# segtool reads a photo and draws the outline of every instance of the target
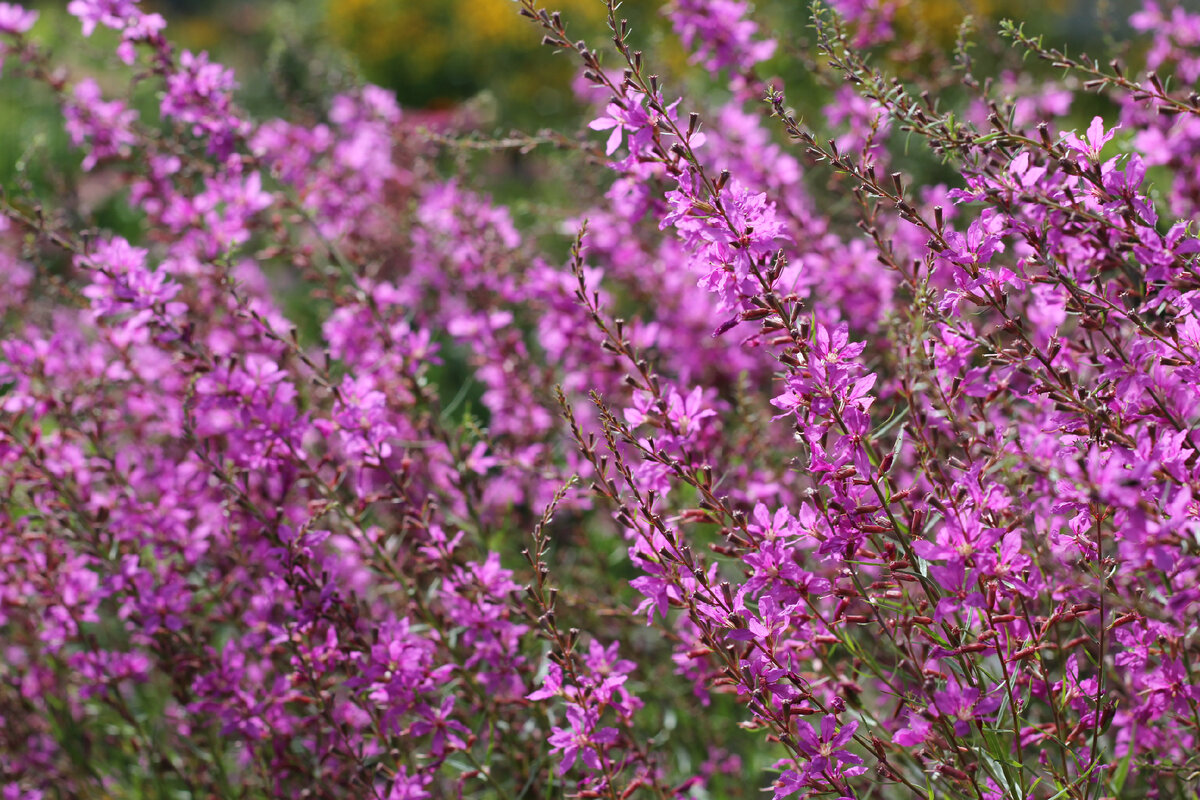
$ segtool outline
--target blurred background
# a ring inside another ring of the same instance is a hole
[[[257,119],[283,115],[298,121],[321,111],[330,95],[366,80],[394,90],[405,110],[427,112],[431,117],[460,112],[482,136],[554,128],[570,135],[581,127],[581,109],[571,88],[576,62],[539,46],[540,32],[519,14],[515,0],[142,0],[142,8],[161,12],[169,22],[168,34],[180,48],[209,51],[214,59],[235,68],[240,84],[239,102]],[[901,42],[937,44],[950,51],[963,18],[972,15],[978,43],[971,55],[980,60],[1012,58],[1014,53],[994,34],[996,22],[1005,17],[1025,22],[1029,31],[1047,34],[1047,42],[1067,44],[1069,51],[1110,52],[1107,42],[1122,33],[1138,0],[901,0],[894,24]],[[17,177],[33,188],[78,168],[78,155],[71,152],[54,98],[31,93],[27,82],[0,75],[0,183],[11,188]],[[802,95],[814,110],[827,96],[827,85],[813,80],[807,0],[756,0],[755,16],[782,44],[764,74],[781,79],[793,102]],[[57,62],[77,63],[80,72],[121,74],[112,55],[115,37],[101,30],[80,48],[79,23],[67,14],[65,0],[24,0],[42,13],[33,34],[50,48]],[[685,72],[686,60],[662,12],[667,0],[624,0],[620,12],[631,20],[639,47],[654,55],[655,70],[671,85],[708,79],[701,71]],[[607,38],[604,0],[549,0],[542,5],[562,11],[572,35],[602,47]],[[147,121],[157,117],[154,95],[133,99]],[[837,0],[842,3],[871,5],[873,0]]]
[[[141,6],[166,16],[169,36],[179,48],[208,51],[214,60],[234,68],[239,81],[238,103],[256,120],[280,116],[307,124],[321,119],[332,95],[368,81],[393,90],[411,120],[415,114],[435,125],[445,117],[484,138],[551,128],[573,138],[588,119],[573,88],[578,61],[540,46],[541,32],[519,14],[515,0],[142,0]],[[1033,76],[1056,74],[1043,63],[1026,61],[995,33],[1000,18],[1015,19],[1056,46],[1106,57],[1122,50],[1114,44],[1128,38],[1127,19],[1142,0],[900,0],[894,22],[897,44],[873,55],[876,64],[888,68],[888,60],[923,59],[914,52],[952,54],[964,17],[972,17],[970,54],[982,76],[1020,67]],[[28,198],[66,196],[111,198],[82,210],[89,223],[131,235],[140,221],[107,185],[104,170],[84,174],[66,135],[58,102],[47,88],[22,79],[12,58],[0,78],[0,187]],[[604,179],[603,170],[585,170],[565,153],[541,152],[526,157],[512,148],[498,154],[446,147],[445,158],[473,161],[469,174],[498,201],[507,204],[519,224],[559,218],[584,181]],[[113,57],[117,36],[104,28],[82,41],[78,21],[66,13],[66,0],[23,0],[42,13],[32,35],[74,78],[96,75],[105,94],[132,103],[146,123],[158,119],[158,98],[150,80],[128,95],[128,70]],[[830,77],[814,55],[808,0],[754,0],[754,17],[780,44],[775,57],[764,65],[761,75],[781,82],[800,114],[817,123],[830,96]],[[620,12],[632,22],[634,41],[649,54],[670,93],[686,93],[695,100],[719,84],[702,70],[691,69],[663,11],[668,0],[623,0]],[[615,65],[615,53],[602,53],[608,37],[604,0],[542,0],[543,7],[562,11],[572,37],[588,41]],[[954,176],[932,155],[901,141],[907,172],[919,181],[939,182]],[[954,104],[962,90],[945,62],[914,65],[921,74],[950,74],[944,101]],[[1070,109],[1072,122],[1085,125],[1093,113],[1105,113],[1093,95],[1086,95]],[[874,0],[825,0],[834,4],[874,6]]]
[[[514,0],[143,0],[142,7],[162,12],[170,24],[170,35],[181,47],[209,51],[215,59],[234,67],[242,84],[242,103],[262,116],[290,103],[303,103],[361,78],[394,90],[405,108],[443,110],[474,103],[480,124],[498,129],[551,127],[573,118],[577,111],[570,88],[574,66],[568,58],[554,58],[537,45],[541,34],[518,14]],[[1022,20],[1054,41],[1078,47],[1101,40],[1123,24],[1137,0],[903,0],[895,24],[903,39],[952,43],[962,18],[973,14],[978,26],[1006,17]],[[629,17],[644,48],[675,69],[683,66],[684,60],[662,14],[664,0],[625,0],[620,11]],[[606,32],[603,0],[557,0],[542,5],[562,11],[574,35],[600,45]],[[803,38],[809,3],[798,0],[758,0],[756,18]],[[65,14],[66,1],[25,2],[43,12],[35,32],[45,40],[75,43],[79,25]],[[23,127],[20,98],[7,97],[0,111],[0,148],[12,147],[12,125]],[[787,62],[787,40],[775,60]]]
[[[500,125],[553,125],[574,113],[569,86],[574,66],[565,58],[554,59],[536,45],[541,34],[517,13],[515,0],[226,0],[160,0],[157,7],[173,21],[175,34],[187,47],[215,50],[228,60],[258,63],[265,51],[277,59],[275,66],[302,71],[313,63],[306,57],[291,65],[280,61],[290,46],[302,45],[305,53],[336,47],[367,80],[397,91],[402,106],[437,109],[451,107],[473,99],[494,106],[494,121]],[[901,3],[895,24],[903,39],[953,41],[962,18],[971,14],[980,24],[1006,17],[1024,21],[1053,40],[1080,46],[1106,36],[1114,26],[1120,28],[1137,0],[907,0]],[[681,67],[684,62],[662,13],[665,0],[624,0],[620,11],[630,19],[645,50],[675,58],[668,66]],[[548,9],[562,11],[573,35],[601,46],[607,33],[603,0],[555,0],[541,3]],[[800,0],[757,0],[758,19],[805,36],[809,4]]]
[[[456,132],[484,138],[551,129],[573,138],[602,139],[583,128],[589,118],[572,86],[578,76],[577,60],[540,46],[541,30],[519,15],[516,0],[141,0],[141,7],[164,14],[169,36],[178,48],[208,52],[214,60],[233,68],[239,81],[238,102],[256,120],[280,117],[309,125],[322,119],[332,96],[367,81],[393,90],[409,119],[435,127],[452,118]],[[953,105],[965,97],[949,64],[964,18],[970,17],[971,56],[981,77],[1021,68],[1035,87],[1042,76],[1058,75],[1044,63],[1026,60],[995,32],[1001,18],[1016,19],[1054,45],[1105,57],[1122,51],[1115,43],[1128,39],[1128,18],[1142,0],[900,0],[893,23],[897,41],[871,57],[886,70],[901,60],[921,74],[951,76],[941,99]],[[49,89],[21,78],[12,57],[0,78],[0,185],[11,195],[30,199],[77,196],[82,222],[133,237],[143,223],[104,169],[83,173],[80,154],[69,145],[58,102]],[[513,148],[491,153],[470,146],[446,146],[440,157],[509,209],[515,220],[553,253],[565,254],[567,240],[558,235],[557,224],[583,193],[602,193],[605,170],[582,170],[578,154],[541,148],[528,156]],[[67,0],[23,0],[41,13],[32,35],[69,74],[69,84],[82,75],[96,76],[105,95],[129,102],[149,124],[160,117],[154,81],[143,81],[130,96],[127,69],[115,59],[116,34],[103,28],[81,40],[79,22],[66,13]],[[781,45],[759,74],[786,87],[789,101],[803,117],[817,124],[838,80],[815,56],[808,0],[753,0],[755,18]],[[646,51],[669,93],[711,98],[718,81],[701,69],[692,69],[663,11],[670,0],[624,0],[619,11],[629,18],[638,47]],[[542,7],[562,11],[572,37],[586,40],[615,66],[615,53],[604,53],[608,35],[604,0],[541,0]],[[894,136],[893,149],[903,150],[903,169],[919,182],[940,183],[955,177],[933,154]],[[1070,108],[1071,123],[1085,126],[1093,114],[1107,111],[1094,95],[1085,95]],[[825,0],[832,5],[872,7],[877,0]],[[943,53],[939,63],[925,63],[929,53]]]

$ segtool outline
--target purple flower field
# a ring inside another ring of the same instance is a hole
[[[379,86],[330,87],[324,104],[273,117],[248,110],[235,70],[172,42],[172,20],[133,0],[70,0],[71,45],[48,44],[39,10],[0,1],[0,83],[55,104],[72,152],[60,175],[33,179],[24,155],[0,151],[13,176],[0,190],[0,800],[67,798],[606,798],[927,798],[1071,800],[1199,797],[1200,773],[1200,9],[1153,0],[1105,19],[1099,59],[1052,42],[1029,22],[965,20],[952,43],[910,36],[902,0],[817,1],[794,31],[744,0],[674,0],[662,10],[668,35],[643,35],[607,0],[609,38],[576,41],[569,17],[536,0],[512,0],[537,58],[569,60],[582,113],[566,128],[491,136],[465,113],[407,109]],[[501,202],[493,178],[516,169]]]

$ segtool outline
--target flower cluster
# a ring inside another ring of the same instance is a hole
[[[897,2],[836,2],[810,16],[825,91],[809,110],[825,127],[805,127],[780,86],[755,73],[778,49],[766,13],[745,2],[674,2],[665,14],[715,91],[676,100],[609,1],[616,72],[534,0],[518,1],[547,44],[580,60],[589,134],[484,140],[455,118],[439,131],[370,85],[332,96],[309,118],[259,120],[238,105],[235,73],[204,54],[173,49],[163,19],[130,0],[72,0],[81,35],[115,30],[109,68],[127,82],[54,70],[24,7],[0,2],[0,56],[15,55],[5,78],[56,98],[80,168],[138,223],[107,230],[62,180],[56,210],[18,184],[0,195],[0,781],[5,799],[167,793],[190,796],[703,798],[729,796],[1008,798],[1189,797],[1200,765],[1200,642],[1200,245],[1190,220],[1200,199],[1200,105],[1152,71],[1196,79],[1198,17],[1148,0],[1129,24],[1152,35],[1145,68],[1072,59],[1008,24],[1015,62],[1029,52],[1068,74],[1044,80],[1010,69],[981,81],[964,60],[966,101],[934,75],[889,76],[874,64],[913,60],[892,29]],[[569,208],[504,207],[486,195],[486,179],[442,151],[531,148],[553,141],[573,166]],[[912,137],[944,160],[938,184],[897,145]],[[1102,116],[1070,116],[1082,88],[1109,98]],[[157,120],[133,90],[156,81]]]

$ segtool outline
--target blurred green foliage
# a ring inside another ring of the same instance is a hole
[[[215,59],[236,69],[241,85],[239,99],[256,118],[284,114],[299,120],[319,112],[330,95],[366,79],[393,90],[404,108],[443,110],[470,104],[472,118],[483,131],[578,127],[579,104],[570,87],[578,65],[539,46],[540,32],[519,14],[514,0],[144,0],[143,5],[166,15],[172,39],[184,48],[210,51]],[[1018,19],[1077,50],[1084,46],[1100,49],[1112,30],[1121,28],[1136,0],[901,0],[894,23],[901,41],[938,43],[949,52],[964,16],[973,16],[978,33],[987,34],[1002,16]],[[12,187],[18,170],[35,186],[75,163],[52,96],[30,91],[28,83],[0,76],[0,184]],[[815,107],[826,94],[813,75],[808,3],[801,0],[757,0],[756,18],[780,39],[781,47],[766,72],[781,77],[793,97],[806,96]],[[33,34],[47,45],[58,61],[79,69],[113,61],[111,44],[101,31],[79,48],[78,23],[65,13],[65,2],[31,2],[43,14]],[[686,59],[662,12],[667,0],[627,0],[620,9],[633,23],[635,40],[654,58],[656,70],[671,84],[673,76],[685,75]],[[602,49],[607,37],[604,0],[554,0],[545,7],[561,10],[572,34]],[[152,102],[147,102],[143,119],[155,119]]]

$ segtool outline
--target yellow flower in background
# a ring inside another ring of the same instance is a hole
[[[955,37],[964,18],[969,15],[977,19],[1009,17],[1020,19],[1026,14],[1033,11],[1043,14],[1047,12],[1060,13],[1071,4],[1073,0],[902,0],[897,10],[896,21],[902,30],[920,31],[943,42],[951,41]]]
[[[326,13],[334,35],[343,43],[366,60],[386,59],[399,52],[410,54],[417,59],[430,52],[451,53],[477,46],[526,47],[538,40],[537,31],[526,18],[520,17],[518,4],[512,0],[438,0],[434,2],[419,0],[329,0]],[[596,0],[562,0],[554,5],[577,24],[602,25],[604,18],[604,5]]]
[[[353,55],[369,80],[395,89],[403,105],[446,108],[486,92],[507,113],[509,121],[540,125],[551,114],[568,108],[569,84],[578,67],[571,58],[555,57],[536,45],[542,36],[537,26],[519,14],[519,4],[513,0],[325,0],[325,16],[333,39]],[[899,0],[894,21],[901,40],[933,39],[944,45],[952,42],[964,17],[973,15],[979,23],[1007,15],[1019,19],[1062,11],[1081,0]],[[661,37],[670,28],[660,11],[670,0],[637,0],[621,6],[640,38],[661,38],[655,46],[667,75],[684,65],[686,56],[672,36]],[[599,0],[547,0],[543,6],[563,12],[570,36],[599,45],[608,39],[605,4]],[[764,22],[769,24],[771,15],[780,15],[791,23],[805,25],[808,0],[756,0]]]
[[[563,109],[577,65],[570,58],[554,58],[538,45],[542,32],[519,12],[520,5],[512,0],[326,0],[325,15],[332,37],[355,57],[368,79],[396,90],[402,104],[426,107],[449,106],[488,91],[509,111],[537,116],[547,109]],[[599,0],[556,0],[552,7],[563,12],[572,34],[595,42],[607,37],[605,5]],[[641,2],[632,14],[641,20],[658,13],[660,1]]]

